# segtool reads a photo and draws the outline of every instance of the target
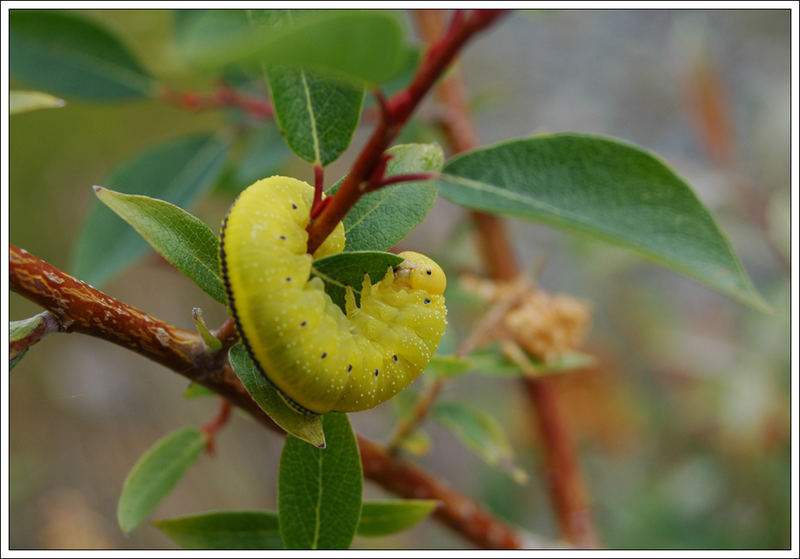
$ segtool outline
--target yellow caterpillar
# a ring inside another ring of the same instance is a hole
[[[303,413],[351,412],[369,409],[385,401],[410,384],[427,366],[443,335],[446,323],[446,309],[443,294],[447,281],[441,268],[427,256],[411,252],[399,254],[406,260],[375,284],[365,275],[358,307],[352,289],[348,286],[345,301],[346,313],[329,298],[319,277],[311,278],[312,255],[307,254],[307,228],[314,191],[313,187],[297,179],[275,176],[258,181],[243,191],[228,211],[221,229],[220,264],[229,306],[244,346],[260,370],[294,408]],[[315,253],[313,259],[341,252],[345,245],[344,229],[341,223]]]

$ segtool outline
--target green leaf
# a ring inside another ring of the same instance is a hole
[[[280,460],[278,483],[278,504],[281,536],[287,549],[348,549],[357,530],[361,509],[363,478],[359,451],[355,436],[346,415],[338,413],[329,413],[322,417],[328,448],[322,449],[311,446],[292,436],[288,436]]]
[[[155,521],[152,523],[183,549],[283,549],[283,543],[280,536],[277,514],[258,511],[220,511],[178,518]]]
[[[628,249],[640,256],[683,273],[761,310],[769,309],[767,304],[756,291],[726,239],[710,215],[685,182],[656,157],[632,145],[608,138],[568,133],[508,141],[461,155],[448,162],[438,183],[441,194],[453,202],[470,208],[534,220],[594,237]]]
[[[317,447],[325,448],[326,443],[320,416],[299,413],[289,406],[277,390],[260,371],[248,355],[244,347],[240,343],[233,346],[229,351],[229,359],[232,367],[252,398],[266,414],[270,416],[280,427],[289,433]]]
[[[434,183],[427,181],[401,183],[384,188],[361,197],[358,203],[349,211],[344,220],[346,240],[345,251],[388,250],[402,239],[423,220],[435,203],[437,192]],[[435,144],[406,144],[392,147],[386,152],[394,157],[387,164],[386,176],[415,173],[435,173],[441,170],[444,160],[442,148]],[[341,184],[341,180],[331,189],[331,193],[335,192]]]
[[[211,390],[202,385],[192,381],[183,393],[183,397],[187,399],[192,399],[200,397],[217,396],[217,394]]]
[[[199,456],[206,444],[206,436],[196,427],[186,427],[173,432],[160,440],[142,456],[127,476],[118,503],[117,514],[118,524],[126,534],[136,528],[155,508],[159,503],[173,488]]]
[[[236,10],[221,11],[215,10],[186,23],[179,46],[183,59],[195,69],[213,72],[231,65],[258,67],[276,64],[317,70],[360,83],[377,84],[389,80],[395,76],[404,60],[405,52],[401,27],[393,15],[377,11],[337,11],[333,10],[313,11],[288,23],[285,18],[264,18],[250,17],[259,25],[248,25],[247,14]],[[270,25],[260,25],[265,19]]]
[[[434,355],[429,363],[427,370],[436,375],[442,377],[452,377],[457,376],[470,369],[470,362],[455,355]]]
[[[435,509],[439,502],[434,500],[387,500],[385,501],[367,501],[362,504],[361,518],[358,528],[358,535],[372,537],[389,535],[406,530],[426,517]]]
[[[136,98],[150,95],[154,91],[152,78],[120,40],[97,23],[63,12],[35,10],[10,10],[9,15],[9,58],[11,75],[36,87],[66,97],[73,97],[91,101],[110,101]]]
[[[228,142],[211,135],[204,134],[185,137],[157,145],[118,167],[103,184],[119,192],[151,196],[182,207],[188,207],[211,186],[220,172],[228,149]],[[78,242],[74,263],[75,275],[92,285],[100,285],[124,267],[147,251],[147,243],[132,229],[106,208],[98,203],[91,209]]]
[[[45,93],[37,91],[27,91],[15,90],[10,92],[9,105],[9,114],[12,115],[34,110],[48,108],[59,108],[64,106],[65,102],[61,99]]]
[[[217,255],[219,242],[215,233],[198,218],[176,206],[167,202],[146,196],[124,194],[100,187],[95,185],[94,189],[98,199],[134,228],[150,245],[170,263],[216,300],[224,304],[226,298],[220,275]]]
[[[286,142],[295,154],[307,161],[324,167],[336,160],[348,146],[359,121],[364,96],[363,89],[301,69],[283,66],[272,66],[266,70],[276,118]]]
[[[336,254],[320,258],[313,262],[311,271],[312,275],[320,278],[324,283],[326,291],[334,302],[344,310],[346,286],[353,288],[357,304],[360,300],[360,295],[365,274],[369,274],[370,279],[373,284],[383,279],[389,267],[393,268],[403,262],[403,258],[389,252],[349,252]]]
[[[591,366],[595,363],[594,356],[577,351],[568,351],[561,355],[544,362],[531,355],[527,355],[531,372],[527,374],[517,365],[504,356],[498,346],[494,345],[487,348],[476,351],[471,354],[465,359],[471,372],[490,377],[514,377],[529,376],[538,377],[576,370]]]
[[[432,417],[443,426],[449,430],[468,448],[474,452],[490,465],[509,471],[513,479],[519,483],[527,482],[527,474],[513,462],[513,452],[500,423],[494,418],[481,410],[456,402],[438,402],[431,411]]]

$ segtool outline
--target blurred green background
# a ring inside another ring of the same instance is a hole
[[[558,378],[565,410],[576,436],[601,538],[609,548],[786,548],[790,542],[789,202],[789,98],[790,16],[788,11],[573,11],[513,13],[468,46],[460,64],[471,93],[478,129],[484,143],[543,132],[578,131],[621,137],[656,153],[690,183],[725,231],[755,283],[777,311],[771,316],[757,313],[690,280],[600,244],[529,223],[511,222],[516,250],[523,263],[544,255],[548,262],[538,281],[544,289],[569,293],[591,301],[595,317],[585,348],[598,357],[598,367]],[[167,432],[184,425],[205,423],[217,412],[217,399],[183,399],[184,378],[106,342],[76,334],[51,336],[32,349],[10,375],[10,548],[173,548],[171,541],[147,524],[125,537],[115,524],[116,502],[124,477],[142,452]],[[70,272],[77,239],[93,198],[91,184],[101,184],[113,168],[151,145],[193,131],[213,131],[226,126],[223,111],[195,113],[146,100],[103,104],[68,103],[65,108],[17,115],[10,119],[10,240],[56,266]],[[503,518],[531,532],[554,540],[558,535],[539,469],[541,454],[533,416],[517,382],[464,375],[447,386],[444,396],[474,403],[501,420],[530,482],[521,488],[505,473],[488,467],[435,424],[426,426],[434,444],[419,462]],[[203,457],[154,514],[162,519],[216,509],[275,509],[278,459],[283,439],[238,415],[219,437],[217,458]],[[102,286],[106,292],[182,328],[192,329],[191,307],[201,306],[210,325],[221,323],[226,310],[152,254]],[[172,14],[166,11],[112,10],[81,12],[113,29],[156,76],[163,71],[161,50],[171,34]],[[402,243],[449,262],[448,275],[479,269],[471,242],[452,240],[464,214],[440,199],[426,221]],[[430,519],[407,532],[390,538],[356,540],[356,547],[465,548],[465,542]],[[386,442],[396,418],[391,403],[350,417],[359,433]],[[216,228],[233,195],[219,188],[191,210]],[[368,124],[357,131],[352,148],[326,172],[329,182],[343,175],[369,130]],[[9,313],[15,321],[39,312],[36,306],[12,293]],[[311,166],[290,158],[280,171],[308,181]],[[366,496],[381,496],[383,491],[368,482]],[[423,126],[413,138],[431,139]]]

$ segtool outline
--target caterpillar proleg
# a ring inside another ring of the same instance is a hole
[[[351,288],[346,289],[345,312],[329,298],[320,279],[311,276],[312,259],[341,252],[345,244],[344,229],[341,223],[313,255],[306,254],[308,222],[314,191],[309,184],[293,178],[275,176],[258,181],[243,191],[231,207],[222,225],[219,259],[229,307],[244,345],[258,368],[296,410],[307,413],[348,412],[367,410],[385,401],[410,384],[424,370],[438,346],[446,326],[446,309],[443,294],[447,280],[441,268],[427,256],[411,252],[399,254],[406,260],[374,285],[365,274],[359,305]]]

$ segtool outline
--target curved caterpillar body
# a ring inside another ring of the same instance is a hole
[[[246,349],[263,374],[297,411],[316,413],[362,411],[382,403],[410,384],[426,367],[441,340],[447,319],[443,294],[446,278],[437,264],[419,253],[402,253],[405,261],[374,285],[365,274],[359,307],[350,288],[346,289],[346,313],[329,298],[319,277],[310,278],[312,255],[307,254],[307,231],[314,189],[306,183],[292,178],[275,176],[258,181],[241,193],[230,209],[221,228],[220,264],[230,309]],[[313,255],[313,259],[341,252],[344,247],[344,229],[341,223]]]

